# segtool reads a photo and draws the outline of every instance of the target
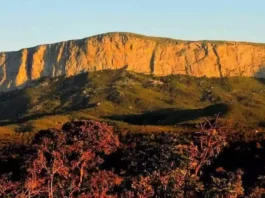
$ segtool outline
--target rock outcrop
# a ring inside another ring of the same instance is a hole
[[[14,52],[4,52],[0,53],[0,92],[12,90],[25,86],[31,81],[46,76],[51,77],[63,75],[69,76],[78,74],[82,72],[109,69],[116,69],[125,67],[129,70],[142,73],[158,75],[183,74],[194,76],[220,77],[235,76],[246,76],[265,77],[265,44],[259,44],[236,42],[202,41],[184,41],[162,38],[150,37],[128,33],[109,33],[107,34],[99,35],[80,40],[62,42],[53,44],[43,45]]]

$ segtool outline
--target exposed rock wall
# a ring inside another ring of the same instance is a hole
[[[199,41],[193,42],[143,36],[129,33],[110,33],[79,40],[62,42],[54,44],[43,45],[14,52],[4,52],[0,53],[0,92],[12,90],[19,87],[22,87],[32,80],[47,76],[52,77],[62,75],[70,76],[78,74],[82,72],[109,69],[117,69],[126,66],[128,70],[142,73],[159,75],[180,74],[185,74],[193,76],[221,77],[232,76],[248,76],[265,77],[265,45],[261,44],[242,43],[232,42],[217,42]]]

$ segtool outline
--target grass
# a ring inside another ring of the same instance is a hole
[[[219,78],[199,78],[179,75],[163,77],[157,77],[150,75],[138,74],[122,70],[107,70],[81,74],[77,76],[70,77],[44,78],[34,82],[31,86],[21,90],[15,91],[0,95],[0,107],[1,111],[0,118],[0,139],[2,143],[13,142],[20,142],[25,143],[29,142],[34,133],[42,129],[53,127],[58,128],[65,122],[75,119],[101,119],[114,124],[121,129],[125,129],[134,132],[139,132],[148,133],[158,131],[170,131],[177,132],[182,130],[186,130],[186,126],[193,125],[202,121],[205,117],[214,118],[216,114],[221,113],[222,119],[234,121],[253,128],[258,127],[265,121],[265,81],[260,79],[243,77]]]

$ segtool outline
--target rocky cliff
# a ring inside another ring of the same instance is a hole
[[[54,44],[43,45],[14,52],[4,52],[0,53],[0,92],[7,91],[24,86],[31,81],[46,76],[52,77],[62,75],[71,76],[82,72],[109,69],[116,69],[125,67],[129,70],[142,73],[159,75],[180,74],[185,74],[193,76],[221,77],[232,76],[246,76],[265,77],[265,45],[261,44],[257,44],[234,42],[202,41],[184,41],[162,38],[150,37],[128,33],[107,33],[109,34],[99,35],[80,40],[62,42]]]

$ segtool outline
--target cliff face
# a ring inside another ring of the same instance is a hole
[[[200,41],[196,42],[184,41],[180,41],[168,39],[149,37],[127,33],[111,33],[74,41],[69,41],[53,44],[43,45],[14,52],[6,52],[0,53],[0,92],[12,90],[24,86],[31,81],[46,76],[52,77],[63,75],[69,76],[78,74],[82,72],[109,69],[117,69],[126,66],[128,70],[142,73],[159,75],[180,74],[185,74],[193,76],[221,77],[232,76],[246,76],[265,77],[265,45],[231,42],[208,42]]]

